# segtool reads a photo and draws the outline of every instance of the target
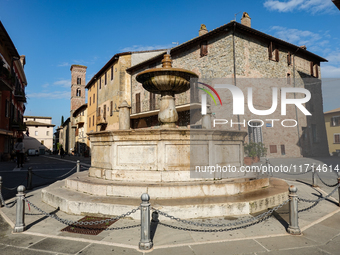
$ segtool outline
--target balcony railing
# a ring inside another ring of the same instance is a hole
[[[14,95],[17,101],[26,102],[26,99],[25,92],[21,90],[15,90],[15,91]]]
[[[98,116],[97,115],[96,120],[97,125],[106,125],[107,124],[107,120],[102,116]]]
[[[77,118],[76,116],[75,123],[77,124],[81,124],[85,123],[85,116],[78,116]]]

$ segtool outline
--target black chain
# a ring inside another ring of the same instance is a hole
[[[340,183],[338,184],[337,185],[332,192],[330,192],[327,196],[319,198],[320,199],[312,200],[300,198],[299,199],[298,197],[299,201],[312,203],[319,202],[320,202],[328,198],[329,197],[339,188],[340,184]]]
[[[159,213],[159,214],[182,223],[196,226],[205,227],[228,227],[240,225],[247,223],[256,221],[262,218],[266,217],[271,214],[275,211],[277,210],[287,203],[288,203],[289,199],[279,205],[255,217],[249,218],[250,219],[236,221],[225,224],[226,223],[220,224],[209,224],[196,222],[185,220],[180,219],[170,215],[154,208],[151,209],[153,210]]]
[[[75,221],[71,221],[64,219],[61,218],[54,214],[53,215],[44,211],[35,205],[25,198],[23,199],[31,206],[42,214],[49,217],[53,218],[62,223],[66,225],[71,225],[75,226],[84,225],[97,225],[110,222],[111,221],[115,221],[126,217],[140,209],[140,207],[139,207],[119,216],[104,220],[96,221],[81,222]]]
[[[315,172],[316,174],[320,180],[323,184],[329,187],[334,187],[338,185],[338,183],[333,184],[335,185],[330,185],[324,182],[321,178],[318,172],[316,170]]]
[[[68,172],[60,176],[56,177],[51,177],[53,178],[49,177],[44,177],[37,174],[32,171],[32,174],[41,178],[46,179],[58,179],[63,177],[67,175],[73,171],[76,167],[73,168]]]
[[[18,186],[12,188],[8,188],[3,186],[1,187],[7,190],[15,190],[26,181],[27,177],[24,177],[24,178]]]
[[[2,204],[7,208],[11,208],[16,204],[17,200],[14,200],[10,206],[6,204],[1,192],[0,190],[0,201],[1,199],[0,204]]]
[[[175,226],[174,226],[160,222],[159,223],[159,224],[170,228],[187,231],[200,232],[223,232],[235,230],[246,228],[257,224],[262,222],[268,219],[272,215],[267,215],[267,216],[254,222],[248,224],[243,226],[234,227],[230,228],[218,229],[198,229],[186,228]]]

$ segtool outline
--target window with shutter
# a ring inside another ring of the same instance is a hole
[[[291,58],[291,54],[292,53],[288,52],[287,57],[287,64],[290,65],[292,64]]]
[[[103,108],[103,117],[105,121],[106,119],[106,105],[104,105]]]
[[[113,66],[111,66],[111,80],[113,80]]]
[[[314,67],[313,69],[314,65],[314,64],[311,60],[310,63],[310,75],[313,76],[314,76],[314,71],[313,73],[314,69],[313,71]]]
[[[208,50],[207,41],[202,41],[200,45],[200,55],[201,57],[209,55],[208,54]]]
[[[279,51],[278,47],[273,44],[273,42],[270,42],[268,48],[268,54],[269,60],[273,60],[274,61],[279,62]]]
[[[277,146],[275,145],[270,145],[270,153],[277,153]]]
[[[334,134],[334,143],[340,143],[340,134]]]
[[[101,108],[99,106],[97,115],[100,116],[101,116]]]
[[[105,85],[107,85],[107,72],[105,72]]]
[[[155,98],[155,94],[154,93],[150,93],[150,98],[149,102],[150,106],[149,104],[150,110],[150,111],[153,110],[155,110],[155,102],[156,102]]]
[[[314,77],[318,78],[319,77],[318,64],[316,64],[314,65],[315,69],[315,72]]]
[[[190,97],[191,103],[196,103],[200,100],[197,99],[199,98],[198,91],[198,87],[197,80],[195,80],[192,84],[190,92]]]
[[[110,104],[111,111],[110,112],[110,116],[114,115],[113,114],[113,101],[111,101]]]
[[[331,126],[339,126],[340,124],[340,116],[335,116],[331,118],[331,124],[330,122]]]
[[[281,145],[281,155],[285,155],[285,145]]]
[[[278,62],[279,62],[279,51],[277,47],[275,50],[275,61]]]
[[[135,95],[136,99],[135,102],[136,100],[136,109],[135,107],[136,113],[140,113],[141,109],[140,100],[140,93],[138,93]]]
[[[268,48],[268,54],[269,60],[272,60],[273,58],[273,44],[271,41]]]

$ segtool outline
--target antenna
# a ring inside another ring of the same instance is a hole
[[[178,40],[177,42],[172,42],[172,44],[177,45],[179,44]]]
[[[234,21],[236,21],[236,17],[239,13],[243,12],[241,11],[235,14],[234,15],[235,19],[234,17]]]

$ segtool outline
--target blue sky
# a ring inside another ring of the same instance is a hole
[[[11,37],[20,55],[26,55],[26,63],[25,70],[28,82],[26,90],[28,98],[25,115],[51,116],[53,124],[60,125],[61,116],[68,117],[70,110],[70,82],[71,78],[70,67],[74,63],[88,66],[86,81],[88,82],[113,55],[119,52],[173,47],[172,41],[182,43],[198,35],[199,26],[204,23],[209,31],[233,20],[237,12],[236,19],[239,23],[243,11],[247,11],[252,19],[252,27],[297,45],[306,45],[307,49],[329,60],[321,69],[323,78],[332,78],[323,84],[324,111],[340,107],[338,96],[340,92],[340,79],[333,80],[340,77],[340,12],[330,0],[280,0],[198,1],[185,0],[161,1],[104,1],[100,0],[94,1],[60,0],[50,1],[0,0],[0,19]]]

